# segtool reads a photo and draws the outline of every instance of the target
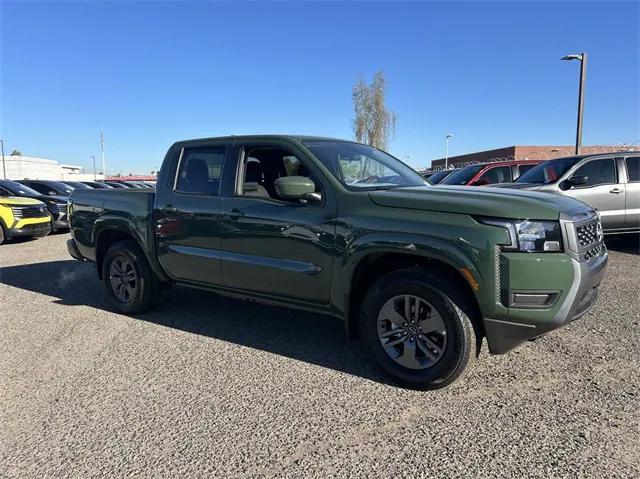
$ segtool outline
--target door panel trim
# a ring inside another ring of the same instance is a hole
[[[318,274],[322,271],[322,267],[312,263],[287,259],[274,258],[234,252],[220,251],[220,260],[225,261],[248,264],[255,266],[260,266],[280,270],[309,275],[314,275]]]

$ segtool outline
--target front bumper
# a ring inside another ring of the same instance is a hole
[[[544,334],[561,327],[577,319],[586,314],[596,301],[598,294],[598,287],[605,277],[608,259],[606,248],[602,244],[602,253],[591,261],[579,261],[573,258],[567,258],[573,272],[573,280],[566,293],[563,292],[558,303],[548,310],[511,310],[506,319],[496,319],[484,318],[485,331],[491,354],[501,354],[505,353],[526,341],[534,339]],[[551,319],[540,320],[549,312],[553,313]],[[550,277],[548,281],[553,281]]]
[[[49,234],[51,230],[50,222],[44,222],[35,224],[25,225],[19,228],[11,228],[7,229],[6,234],[7,238],[10,239],[20,237],[41,237],[45,236]]]
[[[67,248],[70,255],[71,256],[75,259],[82,261],[86,261],[86,260],[81,254],[78,249],[74,239],[71,239],[67,240]]]

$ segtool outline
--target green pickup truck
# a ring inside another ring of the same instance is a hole
[[[168,151],[154,190],[73,190],[69,209],[72,237],[67,246],[72,257],[96,263],[98,274],[116,308],[126,314],[138,314],[152,307],[166,283],[207,289],[230,296],[329,314],[343,319],[348,338],[360,337],[374,360],[401,385],[422,389],[443,387],[458,378],[474,360],[485,337],[491,354],[502,354],[523,343],[577,319],[591,309],[606,271],[607,257],[598,213],[586,204],[565,196],[485,187],[430,187],[417,172],[383,151],[354,142],[307,136],[235,136],[176,142]]]

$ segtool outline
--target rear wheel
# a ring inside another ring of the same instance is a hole
[[[360,330],[367,349],[384,371],[403,386],[418,389],[434,389],[446,386],[461,376],[474,360],[476,348],[476,337],[472,323],[465,311],[471,311],[469,304],[455,293],[455,285],[447,279],[414,268],[396,271],[379,279],[368,291],[363,302],[360,319]]]
[[[143,253],[134,241],[128,240],[117,242],[110,246],[105,255],[102,269],[103,281],[112,303],[120,311],[126,314],[134,314],[146,311],[155,304],[157,297],[157,281]]]

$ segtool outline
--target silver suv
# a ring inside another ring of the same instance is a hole
[[[551,192],[570,196],[592,205],[600,212],[603,230],[605,234],[640,232],[640,152],[618,152],[603,154],[576,156],[549,160],[536,166],[518,178],[515,183],[498,185],[507,188],[513,188]]]

